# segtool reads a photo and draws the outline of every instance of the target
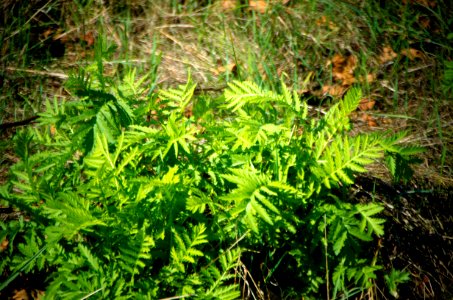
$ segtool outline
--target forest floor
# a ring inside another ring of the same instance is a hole
[[[353,114],[354,131],[405,131],[409,132],[406,142],[425,147],[425,151],[413,165],[413,176],[394,182],[382,165],[375,165],[367,177],[359,178],[352,188],[357,201],[375,200],[385,204],[386,234],[380,243],[379,256],[385,265],[409,271],[412,280],[400,293],[402,299],[453,299],[453,131],[453,70],[446,68],[453,58],[453,18],[447,13],[453,11],[453,4],[449,1],[329,1],[235,1],[219,0],[154,1],[140,0],[118,1],[75,1],[47,1],[35,0],[26,2],[8,1],[2,3],[0,34],[0,184],[6,180],[9,168],[17,159],[11,146],[11,140],[19,127],[32,126],[37,114],[43,111],[46,99],[70,100],[72,96],[65,87],[65,80],[82,66],[91,65],[98,42],[111,45],[114,59],[105,62],[105,73],[122,79],[125,68],[135,67],[138,73],[152,72],[155,80],[150,86],[150,91],[187,82],[189,70],[200,91],[217,93],[232,79],[252,80],[271,89],[276,89],[281,78],[313,106],[323,110],[342,96],[352,86],[361,86],[364,96],[359,110]],[[2,219],[8,217],[2,210]]]

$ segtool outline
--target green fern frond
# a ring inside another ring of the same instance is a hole
[[[337,134],[342,134],[346,130],[350,130],[350,125],[348,116],[357,108],[362,96],[360,88],[354,88],[350,89],[343,99],[338,103],[333,105],[329,110],[318,122],[313,128],[312,137],[312,141],[316,141],[318,152],[319,154]]]
[[[24,238],[24,243],[20,243],[17,247],[21,255],[17,255],[13,258],[12,265],[16,264],[15,271],[20,270],[27,273],[31,271],[32,269],[36,267],[40,270],[44,268],[45,256],[34,257],[38,253],[43,245],[43,241],[39,238],[35,231],[30,231]],[[21,263],[24,261],[29,261],[29,263],[25,266]]]
[[[358,284],[364,288],[368,288],[372,286],[374,281],[377,277],[376,271],[382,270],[382,266],[376,265],[369,265],[369,262],[363,259],[357,261],[357,267],[349,266],[349,267],[346,273],[349,280],[353,280],[355,284]]]
[[[182,114],[192,99],[195,90],[197,85],[192,82],[189,72],[189,77],[185,85],[180,85],[177,89],[159,90],[159,96],[162,100],[169,101],[169,106],[175,108]]]
[[[357,109],[360,102],[362,98],[362,93],[361,89],[357,87],[352,87],[346,94],[340,103],[340,106],[341,116],[345,117],[350,115],[351,113]]]
[[[76,91],[76,93],[82,100],[66,104],[68,115],[66,119],[68,123],[75,127],[74,134],[78,139],[81,139],[85,152],[91,151],[94,143],[94,125],[107,138],[108,143],[114,143],[116,137],[121,133],[122,129],[127,128],[134,120],[134,114],[129,104],[109,93],[104,91],[85,88]]]
[[[94,142],[91,150],[89,154],[85,156],[83,160],[86,167],[91,168],[97,171],[94,176],[99,176],[100,173],[106,170],[110,170],[111,171],[115,169],[115,163],[109,149],[107,138],[98,130],[97,125],[94,125],[93,132],[94,138]],[[88,169],[87,172],[89,174]]]
[[[186,205],[186,209],[194,213],[198,212],[199,213],[203,213],[206,209],[208,206],[210,210],[214,215],[217,212],[216,207],[213,201],[210,196],[206,193],[201,191],[201,190],[194,188],[192,188],[189,192],[189,197],[187,200]]]
[[[207,236],[205,232],[207,228],[204,224],[194,225],[190,232],[190,236],[187,232],[178,233],[176,229],[172,228],[172,231],[174,239],[174,245],[171,249],[170,255],[172,259],[172,264],[181,272],[185,273],[185,263],[189,263],[193,264],[196,262],[196,258],[201,257],[204,255],[202,251],[194,247],[208,243]]]
[[[225,252],[221,252],[219,257],[220,269],[214,264],[212,264],[206,269],[202,270],[202,280],[209,284],[209,287],[203,296],[209,299],[238,299],[240,296],[240,291],[237,284],[229,284],[225,286],[225,284],[235,278],[235,274],[233,272],[238,267],[240,254],[241,254],[240,249],[232,249]]]
[[[283,80],[281,80],[282,92],[282,98],[283,102],[296,112],[300,112],[301,105],[300,101],[300,97],[295,90],[291,92],[288,88]],[[302,114],[302,118],[305,119],[306,113],[307,112],[303,112]]]
[[[384,233],[384,227],[382,224],[386,221],[381,218],[375,218],[374,216],[382,211],[384,208],[383,206],[373,203],[362,205],[356,205],[357,212],[361,218],[361,222],[360,229],[362,232],[366,232],[370,236],[375,233],[377,236],[382,236]]]
[[[147,88],[144,83],[151,77],[152,69],[146,73],[141,77],[137,79],[137,68],[130,68],[124,75],[123,79],[117,87],[118,91],[122,98],[128,99],[132,98],[136,98],[144,93]]]
[[[83,244],[79,243],[78,246],[79,251],[82,255],[87,261],[93,270],[98,271],[100,270],[100,262],[98,258],[94,256],[93,255],[89,249],[85,246]]]
[[[175,156],[178,157],[179,149],[180,145],[186,153],[190,154],[191,152],[188,142],[195,141],[196,139],[194,135],[196,131],[194,128],[190,128],[187,130],[185,122],[180,122],[175,114],[171,114],[166,125],[162,126],[168,136],[168,140],[166,148],[161,156],[165,157],[168,153],[172,147],[174,148]]]
[[[258,215],[263,220],[270,225],[274,224],[273,219],[270,214],[271,212],[274,216],[279,214],[278,208],[269,200],[269,196],[274,196],[277,194],[266,187],[271,181],[264,175],[258,174],[254,171],[246,170],[232,169],[229,171],[233,174],[225,174],[221,176],[228,181],[236,184],[237,188],[221,198],[224,200],[235,202],[235,207],[229,212],[234,216],[243,215],[243,220],[247,222],[253,231],[258,232],[258,224],[255,215]]]
[[[93,227],[100,226],[106,226],[106,223],[101,219],[94,215],[90,208],[91,204],[90,200],[73,193],[59,193],[56,198],[48,199],[43,207],[44,213],[51,219],[55,220],[56,224],[48,227],[46,229],[49,241],[57,241],[62,237],[68,239],[72,239],[77,234],[84,231],[89,232],[94,231]]]
[[[335,298],[340,290],[345,290],[346,274],[347,269],[349,269],[345,265],[346,258],[342,258],[338,265],[336,266],[334,271],[332,275],[333,284],[334,286],[333,293],[333,297]]]
[[[314,166],[312,169],[313,172],[327,188],[331,188],[331,183],[335,186],[341,183],[348,185],[352,184],[354,181],[352,176],[354,172],[366,172],[365,166],[373,162],[374,159],[382,157],[383,151],[378,139],[371,138],[366,135],[357,135],[359,136],[351,137],[346,136],[334,140],[326,148],[322,155],[318,165]]]
[[[38,114],[39,118],[38,120],[40,124],[45,125],[54,125],[58,128],[66,119],[66,113],[65,111],[66,103],[63,99],[60,103],[56,97],[54,97],[52,104],[48,98],[47,98],[45,102],[45,108],[46,108],[44,112]]]
[[[121,255],[120,257],[123,263],[122,265],[128,272],[132,274],[132,282],[135,274],[139,274],[141,269],[142,269],[146,266],[146,262],[151,259],[151,249],[153,249],[155,245],[154,239],[150,236],[146,234],[144,229],[141,229],[132,237],[125,242],[121,243],[120,247],[119,247]]]
[[[247,81],[239,82],[241,81],[234,81],[229,83],[228,84],[229,89],[226,89],[224,94],[226,102],[227,102],[226,107],[234,112],[242,108],[243,106],[251,104],[260,104],[265,103],[271,101],[282,101],[283,97],[271,91],[264,90],[255,83]]]
[[[146,147],[147,145],[157,143],[156,139],[160,136],[161,130],[159,129],[144,126],[134,125],[130,125],[128,129],[125,133],[125,141],[126,145],[132,145],[139,144]]]
[[[250,119],[246,119],[240,118],[237,123],[235,123],[233,127],[227,128],[226,131],[232,135],[234,142],[232,149],[234,151],[240,148],[243,150],[251,149],[250,148],[257,144],[261,146],[266,146],[271,138],[271,137],[275,137],[277,139],[288,139],[290,134],[289,130],[285,126],[281,125],[277,125],[272,123],[262,123],[258,121]]]

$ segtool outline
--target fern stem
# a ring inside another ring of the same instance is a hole
[[[327,253],[328,249],[327,236],[327,225],[326,216],[324,213],[324,221],[325,225],[324,229],[325,247],[325,257],[326,275],[326,288],[327,300],[330,300],[330,296],[329,293],[330,289],[329,278],[328,257]]]
[[[180,299],[188,297],[191,297],[195,295],[193,294],[185,294],[187,295],[175,296],[165,298],[161,298],[158,300],[169,300]]]

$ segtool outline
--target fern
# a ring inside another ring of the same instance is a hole
[[[348,185],[352,184],[354,181],[351,175],[355,172],[366,172],[365,166],[373,162],[373,159],[379,158],[383,156],[383,149],[378,140],[363,135],[359,135],[355,137],[350,137],[346,136],[341,139],[336,139],[328,145],[321,156],[319,161],[320,163],[312,168],[313,173],[317,176],[318,182],[322,182],[326,187],[330,189],[332,184],[342,183]]]
[[[204,224],[194,226],[192,230],[190,235],[186,233],[179,234],[176,230],[173,230],[174,241],[174,246],[172,247],[170,255],[172,259],[172,263],[180,272],[184,273],[186,269],[185,263],[189,263],[193,264],[196,262],[196,258],[203,257],[203,252],[195,247],[207,243],[207,235],[205,234],[206,228]]]
[[[192,99],[196,86],[191,80],[190,72],[188,78],[186,85],[181,85],[178,89],[160,90],[159,95],[162,100],[166,101],[171,108],[176,109],[181,116],[183,114],[189,103]]]
[[[146,267],[146,262],[150,262],[151,256],[150,251],[155,245],[154,239],[150,236],[146,235],[144,229],[140,229],[134,236],[133,239],[129,239],[127,243],[122,243],[119,248],[121,253],[121,259],[123,262],[123,266],[125,270],[132,274],[131,283],[133,286],[134,282],[134,275],[139,274],[142,269]]]
[[[358,213],[362,219],[360,229],[362,232],[366,232],[370,237],[373,233],[379,236],[383,236],[384,232],[382,224],[386,221],[380,218],[375,218],[371,216],[373,216],[385,209],[381,206],[376,204],[371,203],[366,205],[357,205],[356,207]]]
[[[256,104],[256,105],[265,103],[271,101],[282,101],[283,97],[273,92],[265,90],[261,88],[256,84],[251,82],[246,81],[244,82],[234,81],[228,84],[229,89],[225,90],[225,100],[227,101],[226,108],[231,109],[233,112],[241,109],[244,105]]]
[[[229,181],[238,185],[238,187],[230,193],[222,197],[223,200],[234,201],[234,208],[230,212],[233,217],[240,215],[243,215],[244,220],[254,232],[259,232],[256,216],[257,214],[262,220],[271,225],[274,224],[271,214],[278,215],[280,210],[267,197],[276,195],[276,193],[270,190],[267,186],[270,181],[263,175],[259,175],[252,171],[232,169],[230,170],[232,174],[225,174],[222,177]]]
[[[26,213],[31,222],[16,221],[0,225],[9,232],[0,236],[9,240],[8,250],[3,252],[0,270],[13,275],[1,287],[5,287],[23,273],[49,269],[48,287],[45,294],[48,299],[77,299],[89,297],[112,299],[152,299],[170,297],[192,297],[204,299],[236,299],[242,296],[239,287],[241,279],[236,276],[240,265],[264,257],[274,266],[287,264],[287,275],[299,280],[302,297],[316,298],[325,281],[326,265],[313,258],[313,253],[324,253],[332,270],[333,296],[367,288],[380,273],[379,265],[365,257],[366,243],[384,234],[382,206],[376,203],[350,204],[346,195],[357,174],[366,172],[367,166],[386,155],[393,175],[401,171],[401,161],[408,162],[422,149],[401,144],[405,134],[384,133],[349,135],[349,114],[356,109],[361,97],[360,91],[354,88],[319,120],[308,116],[307,102],[282,82],[279,91],[269,91],[252,82],[231,81],[222,98],[216,99],[195,95],[196,85],[189,80],[186,85],[145,95],[152,74],[141,75],[131,68],[119,84],[102,75],[104,57],[100,55],[77,76],[72,76],[69,85],[79,98],[69,102],[48,101],[35,129],[19,133],[15,138],[15,151],[20,160],[11,169],[9,182],[0,188],[1,201]],[[107,55],[111,48],[100,40],[97,50]],[[188,108],[198,112],[202,118],[186,114]]]
[[[232,272],[238,267],[240,251],[239,249],[232,249],[220,254],[219,262],[220,264],[220,269],[213,264],[209,265],[206,269],[202,270],[202,280],[206,282],[210,285],[202,297],[210,299],[238,299],[241,295],[237,285],[236,284],[224,285],[236,277]]]
[[[178,157],[179,149],[180,145],[187,154],[191,154],[191,151],[187,142],[188,141],[193,141],[197,139],[194,136],[195,130],[190,128],[188,132],[185,124],[177,122],[175,113],[168,118],[168,124],[163,127],[168,136],[168,140],[166,148],[162,154],[163,157],[165,157],[173,146],[175,157]]]
[[[92,213],[89,207],[92,203],[80,197],[74,193],[61,193],[55,198],[47,201],[46,205],[43,208],[43,213],[45,214],[51,219],[55,219],[55,225],[49,226],[45,229],[48,236],[49,242],[58,241],[63,237],[70,240],[71,239],[82,231],[90,231],[94,230],[93,227],[100,226],[106,226],[106,223]]]

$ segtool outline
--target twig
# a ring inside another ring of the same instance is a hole
[[[70,77],[69,76],[63,73],[53,72],[44,71],[29,69],[23,69],[12,67],[6,67],[6,70],[9,71],[18,72],[22,72],[39,75],[45,76],[54,77],[64,80],[68,79]]]
[[[223,255],[235,247],[241,240],[245,238],[248,233],[251,231],[249,230],[247,230],[244,234],[233,243],[224,253],[218,256],[210,262],[207,266],[203,267],[203,269],[207,269],[208,267],[214,263]]]
[[[431,67],[434,65],[432,64],[425,64],[427,65],[423,65],[411,68],[408,69],[407,72],[408,73],[414,72],[425,68]]]
[[[195,295],[192,294],[185,294],[187,295],[176,296],[164,298],[158,299],[161,300],[172,300],[185,298],[190,297]]]
[[[37,116],[32,116],[32,117],[19,121],[13,122],[9,122],[1,124],[0,125],[0,131],[2,131],[11,128],[20,126],[27,125],[31,123],[39,117]]]

